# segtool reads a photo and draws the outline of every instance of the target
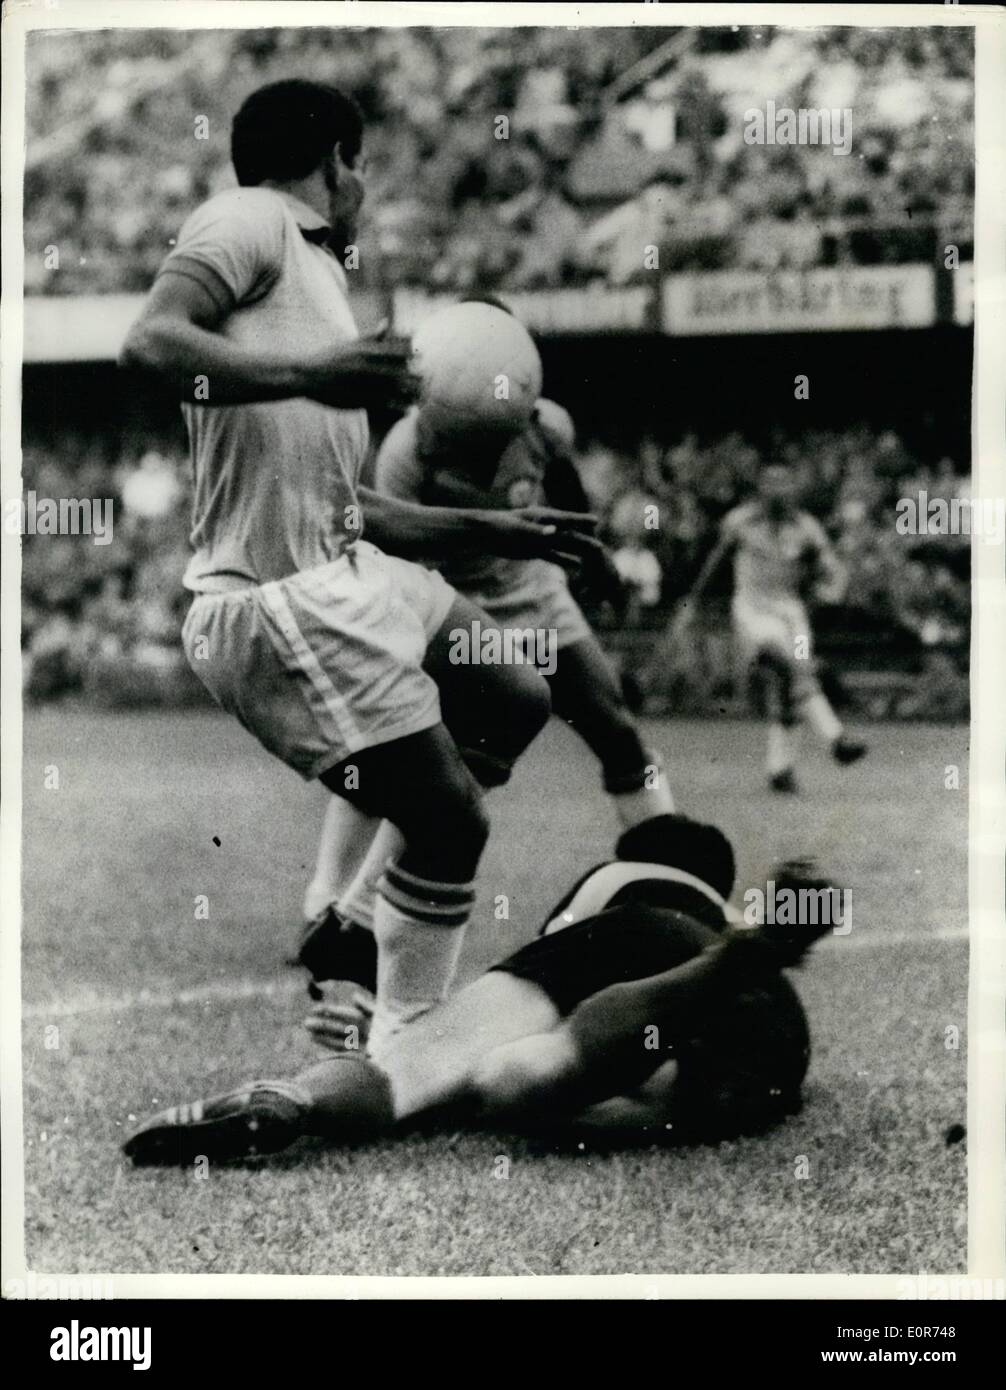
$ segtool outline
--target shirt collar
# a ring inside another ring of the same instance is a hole
[[[714,889],[702,879],[676,867],[651,863],[628,861],[611,861],[599,867],[583,881],[563,910],[545,925],[543,935],[548,935],[605,910],[616,893],[630,884],[645,879],[668,881],[696,890],[716,906],[728,921],[735,923],[741,920],[740,914]]]
[[[331,229],[325,218],[298,198],[282,190],[276,190],[288,207],[305,238],[315,244],[324,244]]]

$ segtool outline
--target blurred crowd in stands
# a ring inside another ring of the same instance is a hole
[[[41,498],[109,498],[112,503],[112,540],[99,545],[86,535],[26,535],[22,547],[22,633],[25,661],[25,688],[30,698],[42,700],[76,690],[107,704],[182,703],[199,695],[180,649],[180,627],[189,599],[180,582],[188,556],[189,492],[185,464],[176,446],[144,437],[125,441],[121,454],[105,434],[87,434],[55,428],[23,447],[24,484]]]
[[[846,566],[850,584],[835,625],[838,636],[869,636],[871,666],[883,641],[910,678],[903,692],[904,709],[875,709],[950,718],[966,711],[966,648],[969,619],[969,539],[965,536],[919,538],[895,533],[896,500],[925,490],[932,499],[966,496],[967,483],[948,458],[923,468],[894,433],[873,434],[863,428],[774,440],[770,449],[757,450],[736,433],[703,442],[691,435],[669,446],[650,437],[626,452],[596,441],[586,443],[579,456],[581,476],[626,589],[625,611],[601,609],[594,616],[616,646],[638,638],[641,650],[657,652],[643,676],[644,694],[657,709],[695,708],[733,688],[726,603],[728,571],[713,590],[707,644],[699,654],[654,643],[715,540],[721,515],[751,492],[764,462],[784,460],[796,471],[803,503],[823,521]],[[112,543],[98,546],[87,536],[25,536],[23,548],[23,624],[26,690],[38,701],[78,689],[104,704],[182,703],[201,698],[179,648],[179,632],[188,599],[180,583],[188,552],[189,470],[174,440],[152,440],[147,432],[113,446],[104,435],[86,436],[55,428],[24,447],[24,485],[42,497],[112,498],[114,526]]]
[[[626,283],[646,277],[641,247],[657,245],[660,271],[930,260],[949,239],[967,256],[973,197],[972,34],[965,28],[791,30],[764,26],[701,29],[264,29],[249,31],[128,31],[30,36],[26,194],[26,274],[31,294],[145,290],[189,210],[234,179],[228,165],[229,119],[244,96],[260,84],[294,75],[332,81],[354,94],[367,116],[368,218],[361,232],[360,284],[381,287],[415,284],[434,291]],[[851,111],[852,151],[838,156],[827,147],[744,143],[745,114],[770,100],[781,106]]]
[[[145,291],[190,210],[230,183],[229,128],[234,109],[257,86],[294,75],[332,82],[355,95],[366,117],[367,196],[360,238],[359,287],[419,286],[431,292],[629,284],[653,273],[641,250],[658,246],[660,271],[930,261],[949,240],[968,258],[973,206],[973,37],[967,28],[809,29],[738,25],[719,28],[455,28],[39,31],[29,36],[25,205],[26,292],[33,295]],[[901,634],[915,678],[895,712],[954,716],[966,708],[967,539],[925,543],[894,533],[894,501],[923,488],[936,497],[967,487],[952,460],[923,469],[894,434],[853,430],[779,438],[760,450],[740,436],[582,443],[582,473],[629,594],[625,621],[601,610],[612,644],[635,632],[654,650],[642,693],[673,708],[708,699],[729,685],[725,611],[711,624],[701,661],[652,640],[701,564],[724,510],[750,491],[762,462],[782,457],[798,470],[805,503],[823,519],[850,571],[845,629]],[[76,689],[112,704],[200,698],[178,648],[188,513],[187,471],[177,441],[151,432],[76,434],[54,421],[47,434],[32,430],[24,448],[25,487],[49,497],[112,497],[115,539],[102,547],[82,536],[24,538],[24,625],[27,689],[38,700]],[[823,146],[745,143],[747,113],[782,106],[851,111],[852,149],[842,156]]]

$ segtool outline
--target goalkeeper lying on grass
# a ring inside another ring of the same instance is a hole
[[[632,1134],[684,1142],[708,1142],[763,1131],[798,1110],[810,1050],[803,1006],[781,969],[796,965],[827,924],[733,928],[727,903],[735,875],[732,846],[718,828],[666,813],[629,829],[618,842],[617,859],[592,870],[558,903],[538,938],[402,1030],[377,1064],[361,1052],[369,1011],[362,995],[352,1004],[318,1004],[307,1023],[315,1037],[338,1054],[284,1081],[253,1081],[228,1094],[171,1108],[143,1123],[123,1146],[136,1164],[187,1164],[201,1154],[220,1161],[274,1152],[309,1134],[344,1143],[376,1137],[434,1110],[450,1122],[541,1132]],[[775,872],[776,886],[817,887],[793,865]]]

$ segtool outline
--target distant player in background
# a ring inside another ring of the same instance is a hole
[[[505,558],[491,554],[458,556],[445,553],[433,537],[422,560],[491,617],[500,628],[554,634],[555,670],[547,673],[554,712],[579,734],[599,761],[605,787],[623,829],[675,808],[671,791],[656,754],[645,747],[609,663],[570,589],[566,571],[547,560]],[[376,460],[375,487],[382,495],[427,506],[509,510],[547,504],[582,513],[590,509],[574,464],[575,428],[567,410],[551,400],[539,399],[526,430],[504,442],[498,435],[480,439],[437,421],[419,404],[390,429]],[[317,979],[342,978],[372,987],[373,945],[355,926],[368,927],[376,884],[389,843],[387,828],[371,850],[372,828],[362,826],[350,807],[333,803],[327,808],[315,871],[305,897],[306,925],[299,958]],[[617,575],[597,556],[585,580],[618,587]],[[491,296],[472,301],[507,308]]]
[[[695,619],[699,599],[716,570],[729,554],[734,560],[733,626],[756,702],[768,722],[767,770],[771,787],[781,793],[795,793],[796,732],[804,721],[827,743],[837,763],[854,763],[868,751],[865,744],[848,736],[818,682],[813,655],[811,624],[804,599],[837,601],[845,587],[845,573],[819,521],[796,506],[794,479],[788,467],[773,464],[762,470],[756,498],[731,510],[723,519],[720,536],[674,619],[673,628],[678,643],[686,640]]]
[[[340,1056],[310,1066],[289,1080],[249,1082],[230,1093],[173,1107],[142,1123],[123,1147],[136,1164],[188,1164],[198,1155],[228,1160],[277,1151],[308,1134],[345,1144],[392,1131],[418,1115],[437,1112],[442,1121],[576,1136],[706,1143],[764,1131],[799,1110],[811,1043],[800,998],[781,970],[798,964],[815,940],[830,928],[817,912],[810,921],[742,929],[729,924],[735,869],[733,848],[720,830],[679,815],[665,815],[635,826],[620,836],[615,858],[587,872],[554,907],[537,938],[400,1032],[377,1062],[361,1057],[367,1018],[366,1003],[318,1005],[307,1022],[314,1038]],[[803,864],[776,869],[772,880],[795,890],[829,891]]]

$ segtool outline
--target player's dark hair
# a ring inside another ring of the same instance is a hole
[[[232,120],[231,157],[239,185],[256,186],[268,179],[284,182],[305,178],[317,169],[338,143],[343,161],[351,168],[362,144],[363,124],[361,113],[353,100],[332,86],[299,79],[293,79],[266,85],[248,97]]]
[[[695,821],[682,814],[662,814],[650,818],[626,830],[616,844],[616,856],[619,860],[657,863],[682,870],[699,878],[726,899],[732,891],[735,877],[735,859],[731,843],[717,827]]]

